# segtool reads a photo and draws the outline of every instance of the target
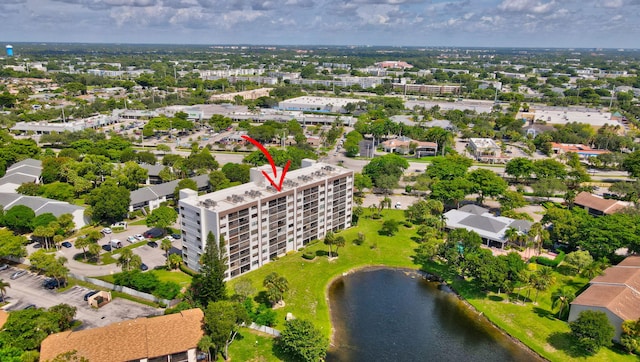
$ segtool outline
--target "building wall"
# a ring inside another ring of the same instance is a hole
[[[619,317],[608,309],[603,307],[589,306],[580,305],[576,304],[572,304],[570,308],[570,312],[568,322],[571,322],[578,319],[579,313],[585,310],[590,310],[603,312],[606,314],[610,324],[614,327],[615,331],[613,340],[619,342],[622,332],[621,326],[624,321]]]
[[[228,278],[230,279],[256,269],[291,251],[296,251],[313,240],[323,238],[328,230],[337,231],[351,226],[353,183],[353,172],[348,172],[299,186],[273,194],[269,192],[258,197],[242,200],[235,207],[227,208],[208,206],[203,202],[197,201],[196,195],[188,190],[182,190],[179,204],[183,242],[183,259],[187,266],[197,271],[200,267],[198,261],[205,247],[207,234],[211,231],[219,238],[220,234],[225,237],[228,260]],[[203,200],[224,194],[229,195],[234,193],[234,187],[199,197]]]

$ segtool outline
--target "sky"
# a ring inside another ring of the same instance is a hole
[[[640,48],[640,0],[148,0],[0,0],[0,42],[54,42],[208,44],[296,45],[438,46],[489,47]]]

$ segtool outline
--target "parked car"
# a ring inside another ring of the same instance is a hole
[[[141,241],[145,239],[145,237],[143,235],[139,234],[135,234],[134,236],[137,240]]]
[[[110,246],[115,249],[118,249],[122,247],[123,246],[121,241],[118,239],[112,239],[110,242]]]
[[[181,234],[173,233],[175,234],[170,235],[174,238],[173,239],[177,240],[181,239]]]
[[[111,228],[122,228],[127,229],[127,222],[121,221],[116,223],[115,223],[111,225]]]
[[[54,278],[47,278],[43,283],[43,287],[47,289],[55,289],[57,288],[66,286],[66,281],[67,280],[63,279],[58,280]]]
[[[26,306],[22,309],[25,310],[31,309],[35,309],[38,307],[34,304],[30,304]]]
[[[112,232],[111,228],[107,227],[104,228],[100,231],[104,234],[111,234]]]
[[[93,290],[95,291],[91,291],[85,294],[83,299],[85,300],[83,301],[88,301],[89,298],[94,295],[98,293],[100,291],[97,291]]]
[[[66,241],[61,244],[61,245],[66,248],[71,248],[72,246],[72,244],[70,242]]]
[[[112,249],[110,245],[108,244],[106,244],[102,246],[102,249],[108,252],[110,252]]]
[[[154,241],[151,241],[147,242],[147,245],[153,248],[157,248],[158,247],[158,243]]]
[[[141,262],[140,269],[140,270],[144,271],[148,270],[148,266],[146,264],[142,263]]]
[[[5,270],[9,268],[9,265],[5,264],[1,264],[3,265],[0,265],[0,271],[3,270]]]
[[[163,236],[165,234],[164,229],[160,228],[152,228],[143,233],[143,236],[148,239],[153,238],[159,238]]]
[[[27,271],[25,270],[20,270],[15,272],[10,276],[11,281],[19,278],[27,273]]]
[[[127,239],[127,240],[129,243],[133,243],[139,240],[134,236],[129,236]]]

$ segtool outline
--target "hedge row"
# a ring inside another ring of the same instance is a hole
[[[545,257],[540,257],[542,256],[535,257],[535,256],[530,259],[531,262],[534,262],[541,265],[550,267],[554,268],[558,266],[564,259],[566,255],[563,251],[560,251],[557,255],[553,260]]]

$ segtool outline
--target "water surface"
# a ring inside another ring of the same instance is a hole
[[[508,337],[458,299],[454,294],[440,290],[437,283],[428,282],[416,276],[414,272],[391,269],[369,269],[351,274],[336,281],[330,286],[329,294],[333,325],[335,329],[334,344],[327,357],[327,361],[392,361],[396,362],[413,361],[501,361],[539,361],[543,360]]]

